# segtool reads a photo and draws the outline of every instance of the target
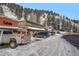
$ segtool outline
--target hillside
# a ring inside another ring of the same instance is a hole
[[[71,19],[65,16],[61,16],[61,15],[55,12],[46,10],[40,10],[28,8],[22,8],[24,7],[17,4],[11,3],[0,3],[0,16],[2,16],[10,18],[17,20],[24,20],[34,23],[39,24],[45,26],[47,26],[47,29],[50,25],[54,30],[58,30],[70,32],[72,31],[75,32],[79,32],[78,28],[78,24],[77,26],[73,21],[72,23]]]

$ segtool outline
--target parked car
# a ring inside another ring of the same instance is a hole
[[[60,34],[59,30],[58,32],[57,30],[57,34]]]
[[[45,38],[49,37],[49,32],[47,31],[42,31],[37,33],[33,36],[35,37],[40,38]]]
[[[50,32],[52,36],[53,34],[54,36],[55,32]]]
[[[28,38],[25,36],[24,35],[22,31],[19,31],[19,34],[18,32],[14,33],[13,30],[5,29],[0,29],[0,45],[5,44],[9,44],[11,48],[16,48],[18,44],[24,44],[30,42],[30,37],[29,40],[25,38]],[[21,34],[20,35],[20,33],[21,33]]]

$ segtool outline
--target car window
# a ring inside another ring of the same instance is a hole
[[[0,34],[1,36],[1,32],[0,30]]]
[[[38,35],[47,35],[49,33],[47,32],[39,32]]]
[[[1,35],[1,30],[0,33]]]
[[[12,34],[12,31],[4,31],[3,34]]]

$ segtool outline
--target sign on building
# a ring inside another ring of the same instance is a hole
[[[15,20],[9,19],[4,17],[0,17],[0,26],[9,26],[16,27],[17,25],[17,21]]]

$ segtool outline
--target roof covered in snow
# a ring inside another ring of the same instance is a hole
[[[46,30],[43,28],[39,28],[27,26],[29,27],[26,29],[35,30]]]

